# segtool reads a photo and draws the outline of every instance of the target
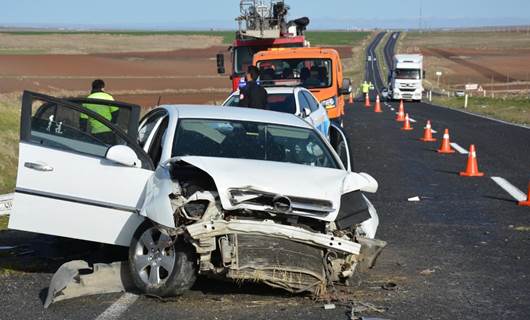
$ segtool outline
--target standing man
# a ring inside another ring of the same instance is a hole
[[[110,128],[109,128],[95,119],[89,117],[85,114],[81,114],[80,119],[81,128],[89,132],[97,138],[106,143],[113,144],[113,135]],[[90,103],[86,103],[82,106],[92,111],[97,113],[112,123],[116,123],[118,116],[119,108],[114,106],[102,105]],[[113,96],[105,92],[105,83],[102,79],[97,79],[92,82],[92,87],[91,94],[86,98],[90,99],[94,99],[114,101]]]
[[[364,95],[368,94],[371,86],[371,83],[369,83],[365,80],[362,84],[361,87],[363,95]]]
[[[247,71],[246,78],[246,86],[240,88],[240,92],[239,107],[243,107],[263,109],[267,109],[267,93],[265,89],[259,85],[257,81],[259,77],[259,69],[255,66],[249,66]]]

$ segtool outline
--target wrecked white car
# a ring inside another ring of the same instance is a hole
[[[358,268],[370,267],[386,243],[375,239],[378,222],[377,212],[362,192],[376,192],[378,184],[369,174],[351,172],[348,151],[342,160],[323,136],[305,121],[293,115],[260,110],[206,106],[161,106],[150,112],[139,122],[139,107],[125,103],[83,99],[65,100],[25,91],[23,98],[18,176],[10,228],[129,247],[129,267],[134,284],[143,292],[160,296],[176,295],[190,288],[198,275],[258,281],[293,292],[322,293],[330,283],[347,280]],[[111,121],[82,106],[89,103],[120,108]],[[83,128],[81,119],[88,120],[89,126]]]

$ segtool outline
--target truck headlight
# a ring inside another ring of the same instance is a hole
[[[336,107],[337,103],[336,102],[336,98],[334,97],[327,99],[321,102],[322,106],[327,109],[331,109]]]

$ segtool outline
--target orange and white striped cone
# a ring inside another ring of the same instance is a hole
[[[480,177],[484,176],[484,173],[479,171],[477,157],[475,147],[473,144],[470,146],[468,160],[466,168],[466,171],[462,172],[460,172],[460,176],[471,177]]]
[[[437,150],[438,153],[447,154],[455,153],[455,150],[453,150],[450,144],[450,141],[449,130],[447,129],[446,128],[444,133],[441,147]]]
[[[365,107],[371,107],[370,96],[369,98],[369,93],[366,93],[365,98]]]
[[[424,128],[424,136],[419,140],[426,142],[434,142],[438,140],[432,136],[432,129],[430,120],[428,120],[426,125]]]
[[[399,106],[399,110],[397,116],[396,121],[401,122],[405,121],[405,113],[403,100],[402,99]]]
[[[376,101],[374,111],[376,113],[382,113],[380,99],[379,95],[376,96]]]
[[[408,113],[405,116],[405,120],[404,125],[401,129],[401,130],[408,131],[412,131],[413,129],[413,127],[411,127]]]
[[[527,199],[526,201],[522,201],[518,202],[518,205],[521,206],[525,206],[530,207],[530,182],[529,182],[527,195]]]

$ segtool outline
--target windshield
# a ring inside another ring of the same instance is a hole
[[[295,80],[299,81],[301,85],[307,88],[323,88],[330,87],[332,83],[332,63],[330,59],[283,59],[279,60],[269,60],[257,62],[261,72],[260,80],[264,81],[277,80]]]
[[[292,114],[296,114],[297,112],[296,104],[294,94],[290,93],[272,94],[269,93],[267,97],[267,102],[266,109],[272,111]],[[240,98],[239,99],[239,94],[234,94],[225,102],[224,106],[238,107]]]
[[[333,168],[340,168],[338,164],[325,143],[314,130],[271,124],[229,120],[181,119],[179,123],[175,136],[172,153],[172,157],[183,156],[195,156],[246,159],[292,163],[311,166]]]
[[[416,80],[420,80],[421,78],[421,73],[420,69],[396,69],[395,72],[395,78],[398,79]]]
[[[266,50],[266,47],[239,47],[234,50],[235,58],[235,63],[234,67],[235,73],[243,73],[247,72],[248,66],[252,65],[253,59],[253,55],[260,51]]]

